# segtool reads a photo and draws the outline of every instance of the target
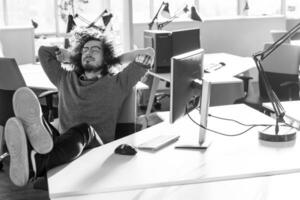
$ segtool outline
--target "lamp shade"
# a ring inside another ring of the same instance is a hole
[[[199,21],[202,22],[202,20],[199,15],[195,7],[193,5],[191,8],[191,14],[190,18],[195,21]]]
[[[110,13],[108,14],[107,14],[103,16],[102,17],[103,23],[105,27],[108,25],[111,20],[111,19],[113,16],[114,15]]]
[[[69,33],[76,25],[75,21],[74,20],[72,15],[68,15],[68,19],[67,24],[66,33]]]
[[[34,28],[36,29],[38,27],[38,23],[31,19],[31,22]]]
[[[250,9],[249,7],[248,0],[247,2],[246,0],[245,5],[243,9],[243,11],[246,11]]]
[[[183,12],[186,13],[189,11],[188,6],[187,4],[183,9]]]
[[[169,3],[165,3],[163,8],[160,14],[162,16],[165,18],[170,18],[171,17],[169,9]]]

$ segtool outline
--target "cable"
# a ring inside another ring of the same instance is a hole
[[[273,124],[246,124],[238,121],[234,119],[221,117],[210,114],[208,114],[208,116],[216,118],[222,120],[231,121],[244,126],[273,126]],[[197,109],[200,111],[200,110],[198,107]]]
[[[200,127],[205,129],[206,130],[213,132],[213,133],[225,136],[233,137],[235,136],[239,136],[247,132],[253,128],[258,126],[262,126],[260,125],[254,125],[250,127],[244,131],[241,132],[236,134],[229,134],[223,133],[210,129],[206,127],[205,127],[197,122],[193,119],[191,117],[188,112],[187,114],[188,116],[191,120],[193,122],[199,126]],[[263,125],[266,126],[270,126],[270,127],[274,125]]]
[[[272,124],[245,124],[233,119],[221,117],[215,116],[211,114],[208,114],[208,116],[223,120],[231,121],[239,124],[245,126],[275,126]],[[288,122],[282,122],[284,123],[280,125],[283,126],[288,126],[290,127],[298,130],[300,128],[297,128],[292,125],[287,123]]]
[[[272,126],[272,124],[246,124],[238,121],[234,119],[227,118],[215,116],[211,114],[208,114],[208,116],[223,120],[235,122],[235,123],[245,126]]]

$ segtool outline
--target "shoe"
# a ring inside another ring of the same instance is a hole
[[[87,144],[86,148],[88,149],[89,148],[93,148],[101,146],[104,144],[102,140],[98,134],[97,133],[95,129],[90,125],[88,127],[88,131],[90,136],[88,141]]]
[[[31,150],[30,145],[27,144],[27,140],[23,125],[21,121],[15,117],[12,117],[6,122],[4,135],[8,151],[10,155],[9,177],[14,184],[21,187],[26,185],[30,180],[35,177],[36,168],[34,156],[36,152]]]
[[[21,87],[14,93],[13,100],[13,108],[15,116],[22,121],[26,134],[31,145],[37,153],[44,154],[48,153],[53,147],[53,141],[51,133],[51,130],[47,127],[42,115],[42,110],[38,99],[34,92],[30,89],[26,87]]]

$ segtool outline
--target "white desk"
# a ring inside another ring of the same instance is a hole
[[[204,76],[206,79],[211,81],[212,85],[211,97],[211,101],[210,105],[214,106],[217,105],[222,105],[231,104],[237,99],[242,97],[244,93],[242,81],[240,79],[233,77],[248,70],[256,66],[252,58],[248,57],[242,57],[230,54],[224,53],[213,53],[211,54],[205,54],[203,62],[203,66],[206,66],[210,64],[224,62],[226,65],[218,70],[210,73],[205,73]],[[158,88],[159,82],[161,80],[165,81],[170,82],[171,78],[171,73],[162,73],[148,72],[149,75],[153,76],[153,82],[151,88],[150,95],[145,116],[149,116],[154,100],[155,94]]]
[[[281,200],[285,199],[292,200],[298,200],[300,197],[300,190],[298,189],[300,182],[300,173],[289,174],[281,175],[260,177],[245,179],[230,180],[226,181],[211,182],[181,186],[173,186],[154,188],[143,190],[138,190],[109,193],[100,193],[89,195],[77,196],[58,198],[55,200],[96,200],[103,199],[108,200],[131,199],[154,200],[154,199],[173,200],[181,200],[185,199],[190,200],[218,200],[222,199],[229,200],[255,200],[253,199],[262,200]]]
[[[19,68],[27,86],[33,88],[49,90],[56,90],[56,86],[53,85],[48,78],[40,64],[25,64],[23,65],[19,65]]]
[[[208,132],[208,137],[213,141],[208,150],[202,151],[174,149],[175,143],[157,152],[138,151],[134,157],[117,155],[113,153],[115,148],[123,142],[134,146],[159,134],[180,134],[182,138],[177,142],[197,141],[199,128],[186,117],[171,125],[165,122],[149,128],[135,134],[94,149],[90,151],[71,163],[53,169],[48,172],[49,195],[51,199],[98,199],[102,198],[108,199],[152,199],[181,199],[188,196],[190,191],[192,196],[203,195],[198,188],[211,199],[217,198],[209,197],[217,184],[220,190],[230,196],[226,189],[219,185],[217,181],[227,181],[236,179],[247,180],[246,178],[300,172],[300,159],[298,159],[300,152],[300,142],[282,143],[272,143],[259,141],[257,131],[263,127],[258,127],[239,137],[225,137]],[[274,123],[274,120],[244,105],[230,105],[210,108],[210,113],[219,116],[235,119],[245,123]],[[208,119],[208,128],[232,134],[247,129],[234,123],[213,118]],[[228,192],[235,192],[239,195],[246,184],[234,184],[240,187],[233,188]],[[191,116],[199,118],[198,112],[194,111]],[[255,190],[255,184],[250,188]]]

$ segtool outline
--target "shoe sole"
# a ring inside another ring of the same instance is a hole
[[[53,147],[53,141],[51,136],[49,132],[44,125],[42,119],[42,112],[39,101],[34,92],[30,89],[26,87],[22,87],[17,90],[14,94],[13,99],[13,107],[15,115],[18,118],[22,121],[26,134],[31,145],[37,153],[44,154],[50,152]]]
[[[0,125],[0,157],[4,152],[4,127]],[[1,158],[0,161],[1,163]]]
[[[12,182],[16,185],[22,187],[20,186],[24,186],[28,183],[29,177],[29,170],[28,153],[26,137],[23,126],[21,122],[21,121],[16,118],[10,118],[7,122],[5,126],[5,132],[4,134],[7,147],[10,157],[9,175]]]

